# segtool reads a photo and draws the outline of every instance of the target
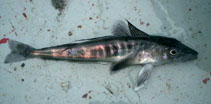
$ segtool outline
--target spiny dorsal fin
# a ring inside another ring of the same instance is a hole
[[[127,20],[126,20],[128,23],[128,27],[130,31],[131,35],[131,36],[136,37],[149,37],[151,36],[146,33],[140,30],[133,25]]]

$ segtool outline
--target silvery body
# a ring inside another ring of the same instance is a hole
[[[80,43],[73,43],[56,46],[39,49],[36,49],[30,46],[13,40],[9,40],[9,45],[11,50],[12,50],[10,54],[5,58],[5,63],[10,63],[25,60],[31,58],[36,58],[51,59],[60,60],[83,61],[92,61],[111,62],[112,64],[110,69],[112,74],[113,73],[132,65],[145,65],[139,73],[135,89],[137,90],[142,87],[143,87],[144,83],[148,80],[151,74],[151,70],[153,66],[177,62],[181,62],[193,60],[197,58],[198,53],[194,50],[188,47],[177,40],[172,38],[159,36],[152,36],[138,29],[129,22],[127,20],[128,24],[128,31],[122,26],[116,27],[114,30],[114,34],[110,36],[107,36],[82,40]]]

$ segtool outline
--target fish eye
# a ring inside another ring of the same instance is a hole
[[[173,49],[171,49],[170,52],[171,55],[176,55],[177,54],[177,50]]]

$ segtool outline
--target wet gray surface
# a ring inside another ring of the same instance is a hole
[[[113,24],[117,21],[127,19],[137,27],[146,32],[153,35],[159,35],[177,38],[184,43],[195,49],[199,52],[199,57],[196,61],[166,65],[155,67],[155,71],[152,75],[152,77],[146,86],[137,92],[134,91],[134,83],[141,66],[133,66],[111,76],[109,70],[110,64],[106,63],[83,63],[34,59],[24,61],[11,64],[4,64],[3,62],[6,56],[10,51],[7,44],[0,44],[0,103],[19,104],[56,104],[61,103],[65,104],[69,103],[80,104],[88,103],[93,104],[162,104],[166,103],[173,104],[208,104],[211,102],[210,98],[211,94],[210,90],[211,83],[207,78],[211,78],[210,61],[211,57],[209,54],[211,50],[210,42],[211,24],[209,20],[211,16],[210,7],[211,3],[210,0],[199,1],[195,0],[184,1],[182,0],[173,1],[165,0],[125,0],[120,1],[108,0],[81,1],[75,0],[68,0],[65,8],[60,11],[53,7],[51,0],[46,1],[28,0],[0,0],[0,39],[8,38],[25,43],[37,48],[46,47],[74,42],[74,40],[110,35]],[[24,62],[25,66],[22,65]]]

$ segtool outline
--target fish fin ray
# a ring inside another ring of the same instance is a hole
[[[112,30],[112,34],[118,36],[130,36],[129,30],[127,24],[126,24],[122,21],[118,21],[113,25]]]
[[[137,91],[142,88],[144,87],[144,85],[149,79],[151,75],[153,66],[154,65],[148,64],[144,66],[140,71],[138,75],[138,76],[135,88],[134,90]]]
[[[116,72],[129,66],[132,64],[135,58],[133,58],[137,55],[138,51],[133,52],[128,55],[128,56],[116,63],[113,63],[110,69],[110,72],[111,74],[116,73]]]
[[[130,31],[131,36],[136,37],[149,37],[151,36],[137,28],[131,23],[127,20],[126,20],[128,24],[128,27]]]
[[[5,60],[4,63],[11,63],[25,60],[26,59],[31,57],[30,54],[31,51],[35,49],[34,48],[30,46],[16,41],[10,39],[8,40],[9,46],[10,50],[11,48],[11,53],[7,55]]]
[[[110,69],[110,73],[112,74],[117,72],[118,71],[127,67],[130,65],[127,60],[123,60],[121,61],[116,63],[112,63],[112,65]]]

